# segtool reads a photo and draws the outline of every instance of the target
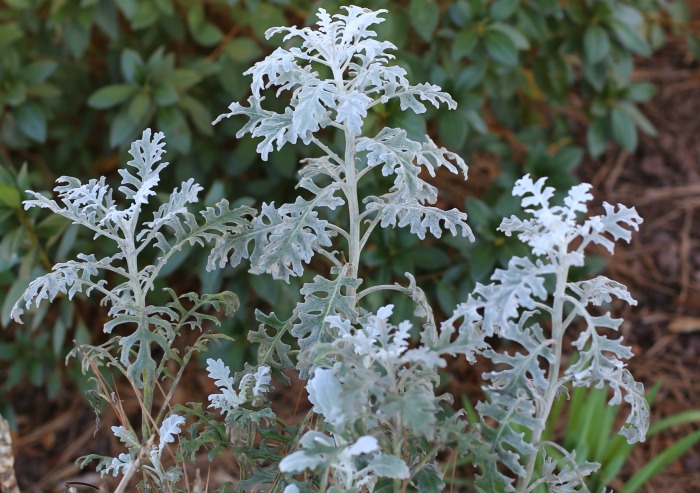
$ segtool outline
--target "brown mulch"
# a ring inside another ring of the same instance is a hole
[[[636,208],[645,221],[629,245],[618,246],[614,257],[609,259],[607,275],[626,284],[640,304],[624,311],[623,333],[636,355],[629,363],[632,373],[648,387],[660,381],[662,388],[652,407],[652,422],[682,411],[700,408],[700,302],[700,125],[700,66],[687,52],[683,39],[674,39],[650,60],[642,61],[634,77],[654,83],[658,95],[642,109],[659,131],[656,137],[642,136],[638,150],[632,155],[618,150],[603,160],[585,164],[580,171],[580,177],[594,185],[594,195],[614,204],[619,202]],[[679,493],[700,491],[700,447],[695,447],[650,482],[644,490],[650,492]],[[674,427],[651,438],[643,445],[636,448],[625,470],[625,476],[633,473],[664,449],[698,428],[696,424]]]
[[[673,40],[651,59],[640,62],[635,78],[655,83],[658,95],[642,109],[659,131],[657,137],[642,136],[638,150],[632,155],[614,149],[601,160],[584,163],[579,170],[580,179],[594,184],[593,195],[609,202],[635,206],[645,221],[630,245],[620,245],[609,261],[607,275],[626,284],[639,303],[620,314],[626,319],[622,332],[636,354],[629,365],[636,378],[648,386],[662,381],[662,388],[652,408],[652,421],[686,410],[700,407],[700,117],[700,65],[687,54],[683,39]],[[98,476],[81,473],[74,463],[75,458],[97,448],[108,449],[104,431],[95,435],[95,414],[80,398],[76,388],[75,394],[51,403],[39,391],[31,394],[31,401],[17,402],[19,431],[14,436],[17,475],[24,492],[64,491],[63,482],[76,478],[86,483],[99,484]],[[647,492],[682,493],[700,491],[700,447],[696,447],[655,478],[643,491]],[[624,470],[624,478],[629,476],[665,448],[698,428],[698,424],[675,427],[655,436],[636,449]],[[104,413],[101,431],[116,424]],[[202,387],[191,392],[206,400]],[[696,5],[692,2],[695,18],[700,19]],[[296,393],[288,405],[296,407]],[[185,400],[196,400],[196,395],[187,395]]]

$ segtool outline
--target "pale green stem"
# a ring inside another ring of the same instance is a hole
[[[139,315],[139,327],[143,327],[148,330],[147,324],[145,320],[145,310],[146,302],[145,297],[149,286],[142,287],[138,281],[139,277],[138,260],[138,254],[134,239],[135,237],[134,231],[138,218],[138,210],[127,224],[122,223],[121,226],[125,236],[124,240],[120,242],[120,246],[125,256],[127,267],[129,281],[134,293],[134,299],[138,305]],[[153,397],[153,382],[147,382],[143,389],[142,397],[144,409],[144,413],[151,413]],[[150,421],[144,417],[142,420],[142,436],[145,437],[152,435],[149,429]]]
[[[391,285],[379,285],[373,286],[361,291],[357,295],[357,301],[374,292],[390,290],[397,291],[401,292],[406,294],[407,289],[399,285],[393,284]]]
[[[568,246],[564,245],[559,247],[559,257],[557,262],[556,283],[553,306],[551,312],[553,349],[555,359],[548,372],[548,384],[544,394],[543,405],[537,407],[536,419],[544,423],[548,418],[557,395],[557,391],[561,384],[559,375],[561,366],[563,339],[566,327],[563,319],[566,296],[566,288],[568,273],[568,265],[564,260]],[[533,431],[530,441],[536,448],[535,452],[528,457],[526,472],[517,483],[516,493],[526,493],[532,478],[536,461],[540,451],[540,440],[544,427]]]
[[[357,279],[358,277],[359,262],[361,250],[361,228],[357,181],[358,183],[357,172],[355,165],[355,137],[346,126],[344,127],[345,149],[344,159],[345,173],[345,186],[342,188],[346,196],[349,214],[349,236],[348,240],[349,256],[349,277]],[[344,94],[346,90],[344,85],[343,72],[338,68],[333,57],[332,64],[334,79],[337,89],[340,94]],[[356,300],[356,288],[350,288],[347,295]]]

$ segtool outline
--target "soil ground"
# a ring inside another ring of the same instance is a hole
[[[700,66],[687,52],[684,40],[673,40],[652,58],[640,61],[634,77],[655,83],[658,90],[656,97],[642,108],[659,131],[657,137],[642,137],[637,151],[631,155],[623,151],[611,151],[602,159],[580,165],[579,178],[594,185],[593,195],[609,202],[635,206],[645,221],[630,245],[620,246],[609,262],[607,275],[626,284],[640,304],[621,313],[626,321],[622,332],[637,354],[630,362],[631,373],[648,386],[661,381],[663,385],[652,409],[652,422],[675,413],[700,407],[700,248],[700,111]],[[14,436],[17,475],[24,492],[65,491],[64,481],[75,480],[98,485],[98,476],[80,472],[73,460],[89,450],[111,447],[104,432],[95,434],[95,415],[76,391],[67,393],[55,401],[49,401],[38,391],[11,396],[18,411],[19,432]],[[700,447],[696,447],[675,462],[643,489],[648,493],[679,493],[700,492]],[[697,424],[676,427],[655,436],[636,449],[626,466],[621,479],[630,475],[666,447],[697,429]],[[206,400],[206,384],[194,375],[189,381],[188,400]],[[691,2],[694,20],[700,19],[700,2]],[[302,391],[295,389],[289,407],[305,406],[295,399]],[[104,431],[114,424],[106,414],[100,428]],[[477,173],[479,161],[471,163]],[[76,484],[78,491],[91,491]],[[700,32],[696,21],[694,32]]]

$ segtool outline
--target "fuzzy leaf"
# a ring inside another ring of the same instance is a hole
[[[482,328],[489,336],[502,328],[506,328],[512,324],[512,320],[519,318],[519,309],[524,308],[531,310],[535,308],[537,300],[546,300],[548,294],[544,282],[544,275],[555,272],[555,268],[551,265],[538,260],[535,264],[529,258],[514,257],[509,260],[508,269],[496,269],[492,277],[494,284],[484,285],[477,283],[474,293],[481,298],[484,309]]]
[[[367,115],[367,111],[368,107],[373,100],[364,94],[355,90],[338,97],[339,101],[335,122],[346,125],[350,131],[351,135],[356,136],[361,134],[361,129],[364,119]]]
[[[367,151],[367,164],[371,167],[382,165],[382,175],[388,176],[396,173],[396,169],[405,167],[410,168],[417,168],[416,175],[420,172],[419,168],[413,164],[413,160],[421,149],[421,144],[407,138],[406,130],[401,129],[387,128],[382,129],[374,138],[363,137],[358,139],[356,147],[357,151]]]
[[[441,91],[441,87],[428,83],[422,83],[415,86],[399,86],[389,85],[385,87],[381,99],[383,103],[393,98],[399,98],[401,110],[410,109],[418,114],[426,112],[426,107],[418,100],[431,102],[437,109],[441,103],[447,104],[449,109],[456,109],[457,104],[448,93]]]
[[[287,108],[282,115],[262,108],[260,104],[264,99],[251,96],[248,100],[249,106],[245,107],[236,102],[232,103],[229,107],[229,113],[220,115],[214,120],[213,124],[219,123],[223,119],[238,115],[245,115],[250,120],[236,133],[236,138],[241,139],[246,133],[250,133],[252,137],[263,137],[263,141],[259,143],[256,150],[266,162],[269,154],[274,150],[273,146],[276,142],[278,151],[287,143],[295,144],[300,135],[295,130],[293,122],[294,117],[292,108]]]
[[[600,306],[606,303],[612,302],[612,296],[624,301],[633,306],[638,303],[633,299],[625,286],[618,282],[610,279],[604,276],[598,276],[589,280],[568,283],[567,287],[574,292],[583,305],[591,303],[596,306]]]
[[[384,454],[380,454],[373,458],[367,467],[367,469],[377,476],[400,479],[407,479],[410,475],[410,471],[404,460],[396,456]]]
[[[129,466],[129,464],[133,461],[133,457],[130,455],[125,453],[121,453],[117,458],[113,458],[109,464],[100,471],[102,475],[111,473],[115,478],[120,474],[124,474]]]
[[[542,478],[547,486],[549,491],[554,491],[558,493],[577,493],[583,491],[587,491],[586,478],[597,471],[601,467],[599,463],[577,460],[575,451],[563,457],[560,461],[556,461],[545,455],[545,459],[542,468]],[[562,464],[559,471],[556,471],[557,463]]]
[[[30,190],[26,192],[35,198],[24,201],[24,206],[27,210],[32,207],[38,207],[45,208],[70,220],[74,223],[83,225],[95,232],[95,238],[102,235],[115,239],[119,237],[114,219],[114,214],[118,209],[112,197],[112,190],[106,185],[104,176],[97,180],[91,180],[85,184],[74,178],[65,176],[57,179],[57,183],[65,183],[54,188],[64,206],[63,207],[53,200],[47,198],[40,194]]]
[[[309,201],[298,197],[294,204],[285,204],[276,210],[274,203],[262,205],[261,213],[253,219],[250,226],[234,233],[224,235],[219,239],[209,258],[208,267],[213,267],[218,260],[220,268],[224,266],[230,255],[230,263],[235,266],[246,258],[250,258],[252,273],[268,272],[276,279],[283,279],[289,283],[289,276],[299,276],[304,272],[302,262],[308,263],[316,251],[324,250],[332,245],[331,238],[335,233],[328,228],[329,222],[319,218],[316,209],[320,207],[326,207],[332,210],[345,202],[334,194],[340,187],[334,184],[322,189],[315,189],[317,196]],[[249,246],[252,242],[254,248],[249,252]],[[307,182],[309,189],[313,187]]]
[[[614,253],[614,241],[621,239],[627,242],[631,240],[631,229],[637,231],[643,220],[637,213],[635,208],[629,208],[618,203],[617,210],[610,204],[604,201],[603,206],[605,211],[604,215],[596,216],[589,218],[582,227],[581,234],[586,241],[590,241],[603,246],[612,254]],[[612,236],[613,240],[612,242],[605,234]],[[630,229],[622,227],[627,225]]]
[[[333,82],[319,80],[314,76],[310,75],[303,78],[301,82],[301,89],[296,93],[292,103],[293,109],[292,127],[295,134],[307,139],[311,137],[309,134],[317,132],[321,128],[327,126],[326,118],[329,109],[335,107],[335,102],[337,87]]]
[[[410,231],[421,239],[425,239],[426,233],[429,232],[437,238],[441,238],[443,230],[449,230],[452,235],[466,237],[474,242],[474,237],[466,221],[467,215],[455,208],[448,211],[435,207],[424,206],[417,201],[407,202],[394,201],[390,200],[396,195],[386,194],[383,198],[386,202],[370,201],[366,209],[378,211],[378,215],[381,219],[380,225],[385,228],[391,226],[405,227],[410,226]]]
[[[167,443],[174,443],[175,437],[181,433],[180,427],[185,424],[185,418],[176,414],[171,414],[165,419],[163,421],[159,429],[159,433],[160,439],[158,449],[159,456],[161,454],[163,449]]]
[[[11,315],[14,320],[21,323],[21,317],[25,309],[34,304],[37,308],[43,299],[52,302],[58,294],[65,293],[71,299],[77,294],[83,292],[88,295],[94,289],[98,289],[105,297],[105,302],[118,305],[124,302],[105,289],[106,280],[96,281],[92,278],[98,274],[100,269],[108,268],[113,261],[122,259],[123,255],[119,254],[99,260],[92,255],[78,254],[79,261],[72,261],[56,264],[52,272],[32,281],[13,307]],[[118,272],[126,273],[121,270],[117,269]]]
[[[456,174],[461,171],[465,180],[467,179],[468,167],[462,158],[458,155],[443,148],[439,147],[426,135],[426,142],[421,144],[421,149],[416,155],[417,163],[427,169],[431,176],[435,177],[435,168],[444,167],[454,174]]]
[[[319,275],[315,276],[312,283],[305,284],[301,289],[301,293],[304,297],[304,301],[297,304],[293,314],[299,321],[293,325],[291,332],[298,340],[300,349],[303,352],[312,348],[320,342],[331,340],[328,330],[328,324],[327,317],[332,316],[339,316],[344,319],[353,321],[357,316],[354,298],[350,296],[348,290],[357,288],[362,280],[348,276],[347,267],[340,269],[333,269],[334,278],[326,279]]]
[[[520,462],[520,454],[531,454],[536,452],[536,448],[526,440],[524,432],[515,431],[512,426],[514,424],[534,431],[543,428],[546,423],[535,418],[536,411],[535,406],[526,394],[524,389],[516,396],[502,394],[490,402],[481,402],[476,405],[482,420],[480,430],[484,441],[489,445],[490,453],[479,461],[491,462],[488,458],[492,453],[516,475],[523,475],[526,471]],[[495,467],[495,464],[486,466],[487,471]],[[494,428],[487,423],[497,423]],[[490,489],[486,491],[495,491]]]
[[[118,189],[137,206],[148,202],[148,197],[155,194],[152,189],[159,183],[161,172],[169,163],[159,163],[164,150],[165,142],[160,141],[165,137],[162,132],[156,132],[151,140],[151,129],[143,130],[142,138],[133,142],[129,151],[133,158],[126,164],[136,169],[136,175],[132,174],[127,168],[117,170],[122,178],[122,185]]]
[[[319,432],[311,430],[305,433],[300,442],[303,449],[286,456],[280,463],[279,467],[281,472],[302,472],[308,469],[315,470],[328,467],[336,451],[336,447],[333,439]]]
[[[258,363],[268,365],[272,368],[276,375],[284,385],[289,385],[289,378],[283,371],[295,367],[289,357],[290,345],[283,342],[283,336],[290,330],[292,323],[292,319],[282,322],[272,313],[268,316],[256,309],[256,319],[260,324],[258,330],[249,332],[248,339],[253,344],[258,343]],[[272,329],[272,335],[268,334],[268,327]]]
[[[123,426],[112,426],[112,431],[115,437],[119,438],[126,446],[130,452],[138,451],[141,447],[140,443],[134,434],[128,430]]]
[[[310,401],[314,406],[314,412],[322,415],[326,421],[337,429],[343,429],[346,421],[346,417],[344,412],[342,395],[343,391],[332,370],[320,368],[315,370],[313,375],[309,380],[307,386]]]
[[[193,200],[187,195],[191,189],[191,180],[183,184],[180,190],[176,189],[171,196],[169,202],[162,205],[154,215],[154,220],[143,225],[147,226],[138,234],[137,239],[142,245],[146,245],[155,239],[155,246],[163,253],[155,267],[159,269],[167,258],[187,245],[192,246],[196,244],[203,246],[208,243],[216,243],[209,256],[208,269],[211,270],[211,258],[214,254],[216,246],[227,237],[249,227],[250,223],[248,217],[253,215],[255,211],[248,207],[242,206],[232,210],[229,206],[229,202],[225,199],[220,200],[215,206],[206,208],[199,213],[205,221],[200,222],[197,217],[186,209],[185,204]],[[174,241],[169,241],[161,230],[165,225],[174,235]]]

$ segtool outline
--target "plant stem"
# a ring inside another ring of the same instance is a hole
[[[355,165],[355,137],[347,126],[343,126],[345,146],[344,160],[345,172],[345,182],[342,188],[346,196],[349,214],[349,234],[348,243],[349,265],[348,276],[354,279],[358,278],[359,263],[361,248],[361,225],[359,208],[357,171]],[[342,94],[346,92],[343,75],[343,70],[338,68],[336,63],[329,64],[333,70],[334,79],[338,92]],[[356,288],[352,287],[347,294],[356,301]]]
[[[546,423],[557,395],[557,391],[561,384],[559,375],[561,366],[563,339],[566,327],[563,320],[564,312],[564,305],[566,298],[566,289],[568,274],[568,265],[565,260],[568,245],[561,245],[559,249],[560,254],[554,264],[557,265],[556,282],[553,305],[551,313],[553,349],[555,358],[554,363],[550,366],[548,374],[548,383],[541,405],[537,407],[536,419]],[[516,493],[526,493],[534,472],[536,461],[540,451],[540,440],[545,427],[533,431],[530,441],[537,450],[528,457],[525,474],[521,476],[517,484]]]

